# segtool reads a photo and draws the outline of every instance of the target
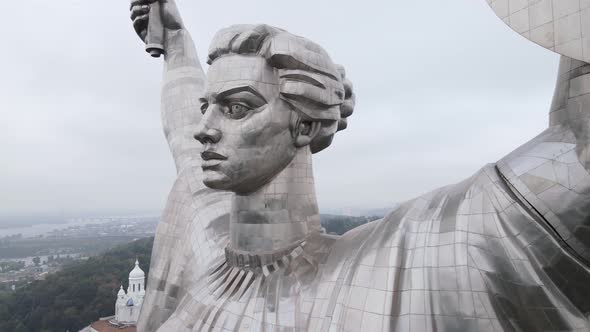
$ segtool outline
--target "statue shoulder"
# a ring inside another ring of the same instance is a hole
[[[500,186],[501,180],[494,164],[488,164],[467,179],[458,183],[439,188],[398,205],[383,218],[353,229],[342,236],[336,241],[335,246],[354,247],[368,246],[373,248],[398,246],[403,248],[413,241],[421,241],[429,234],[435,234],[458,231],[467,231],[469,220],[468,215],[483,214],[494,211],[498,204],[511,204],[504,188]]]
[[[574,134],[568,127],[560,126],[552,126],[535,138],[522,146],[498,162],[498,169],[510,189],[529,211],[550,226],[551,233],[559,239],[563,239],[575,252],[586,260],[590,259],[590,250],[586,229],[588,229],[588,208],[590,200],[590,173],[586,161],[587,152],[581,148],[585,144],[579,144]]]

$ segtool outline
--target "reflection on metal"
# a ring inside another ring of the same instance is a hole
[[[539,45],[563,55],[581,61],[590,62],[590,2],[586,0],[486,0],[497,15],[516,32]]]
[[[496,163],[487,165],[464,181],[431,192],[402,204],[386,217],[336,237],[320,233],[311,155],[330,146],[336,132],[345,128],[355,104],[351,83],[320,46],[306,39],[266,25],[229,27],[216,34],[208,53],[210,67],[205,77],[192,41],[172,0],[160,3],[165,33],[165,66],[162,98],[163,126],[179,173],[156,234],[147,294],[139,324],[139,331],[190,331],[213,330],[250,331],[277,330],[322,331],[588,331],[590,310],[590,185],[589,164],[590,65],[582,62],[590,52],[569,47],[587,35],[575,25],[561,25],[562,18],[574,15],[586,26],[585,0],[488,1],[504,21],[535,42],[539,27],[554,27],[553,34],[543,34],[547,47],[565,55],[562,60],[548,129]],[[135,5],[131,8],[136,32],[143,37],[148,26],[149,6]],[[551,3],[551,12],[541,8]]]

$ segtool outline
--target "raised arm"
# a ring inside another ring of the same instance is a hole
[[[191,158],[191,156],[198,156],[200,145],[192,136],[194,127],[200,120],[201,112],[197,112],[199,95],[203,91],[205,80],[205,75],[198,58],[197,52],[191,36],[185,27],[176,4],[174,0],[160,0],[160,2],[138,0],[132,2],[131,13],[134,29],[143,42],[148,42],[148,29],[159,29],[153,26],[160,22],[151,22],[150,7],[159,6],[163,31],[164,68],[161,98],[161,108],[163,128],[179,173],[193,163],[199,162],[199,158]]]
[[[135,30],[142,40],[150,45],[160,46],[164,54],[164,68],[161,99],[161,109],[163,128],[175,162],[178,175],[169,195],[168,200],[156,232],[152,254],[148,284],[143,306],[138,323],[138,330],[147,332],[154,331],[175,311],[180,299],[179,295],[186,291],[194,273],[191,268],[201,268],[206,265],[202,261],[217,256],[211,253],[221,253],[223,243],[220,239],[227,233],[229,218],[225,217],[228,197],[209,191],[200,180],[202,175],[200,154],[201,146],[193,137],[202,115],[199,110],[198,99],[204,88],[205,76],[199,61],[194,44],[184,25],[175,2],[171,0],[152,1],[138,0],[131,6],[131,16]],[[163,39],[151,40],[148,34],[148,30]],[[156,12],[151,12],[150,8],[155,8]],[[158,11],[160,16],[154,16]]]

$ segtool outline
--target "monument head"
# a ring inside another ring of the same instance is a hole
[[[267,329],[286,330],[383,331],[454,330],[535,331],[548,330],[589,331],[590,253],[588,242],[590,211],[590,150],[583,149],[590,140],[590,52],[585,52],[590,33],[582,29],[588,20],[589,1],[552,1],[486,0],[501,18],[521,34],[563,55],[550,126],[545,131],[496,163],[488,164],[467,179],[404,202],[383,217],[339,236],[322,233],[310,156],[328,147],[337,131],[345,128],[355,100],[342,72],[319,45],[267,25],[229,27],[216,35],[208,54],[210,69],[205,79],[191,36],[183,25],[174,0],[134,0],[131,16],[136,30],[152,56],[162,45],[165,63],[162,110],[166,134],[179,172],[154,243],[150,284],[159,286],[148,288],[137,329],[143,331],[191,331],[198,329],[249,331]],[[195,149],[184,140],[187,129],[203,144],[203,174],[190,161]],[[188,106],[201,97],[203,116],[194,116]],[[204,185],[232,192],[228,194],[203,189]],[[345,189],[356,193],[356,186],[348,185]]]
[[[200,100],[203,117],[194,136],[203,144],[202,165],[205,185],[211,188],[246,194],[256,191],[267,183],[290,163],[301,149],[307,149],[312,153],[317,153],[330,145],[336,131],[346,128],[346,118],[351,115],[354,104],[351,84],[346,80],[343,68],[334,64],[324,49],[315,43],[277,28],[266,25],[236,25],[222,30],[216,34],[211,44],[208,56],[209,67],[205,92]]]

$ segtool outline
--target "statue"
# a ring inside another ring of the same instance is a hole
[[[441,188],[402,204],[384,218],[355,229],[340,237],[321,234],[312,168],[312,155],[330,146],[336,132],[345,128],[354,107],[354,93],[342,67],[335,65],[322,46],[268,25],[237,25],[219,31],[209,48],[207,77],[200,66],[194,46],[173,0],[134,2],[131,11],[135,29],[154,57],[164,53],[165,65],[162,92],[162,115],[164,130],[179,173],[156,234],[148,288],[138,326],[140,331],[194,331],[209,330],[256,331],[588,331],[590,310],[590,156],[589,152],[590,68],[585,31],[590,22],[577,1],[561,1],[571,7],[551,13],[538,8],[552,1],[487,0],[506,23],[519,27],[528,24],[520,33],[534,41],[539,32],[532,22],[541,23],[541,29],[556,29],[551,49],[563,55],[548,129],[496,163],[490,164],[462,182]],[[577,29],[559,20],[577,14],[579,38],[559,39]],[[158,24],[151,22],[154,6],[159,14]],[[575,40],[581,51],[574,51]]]

